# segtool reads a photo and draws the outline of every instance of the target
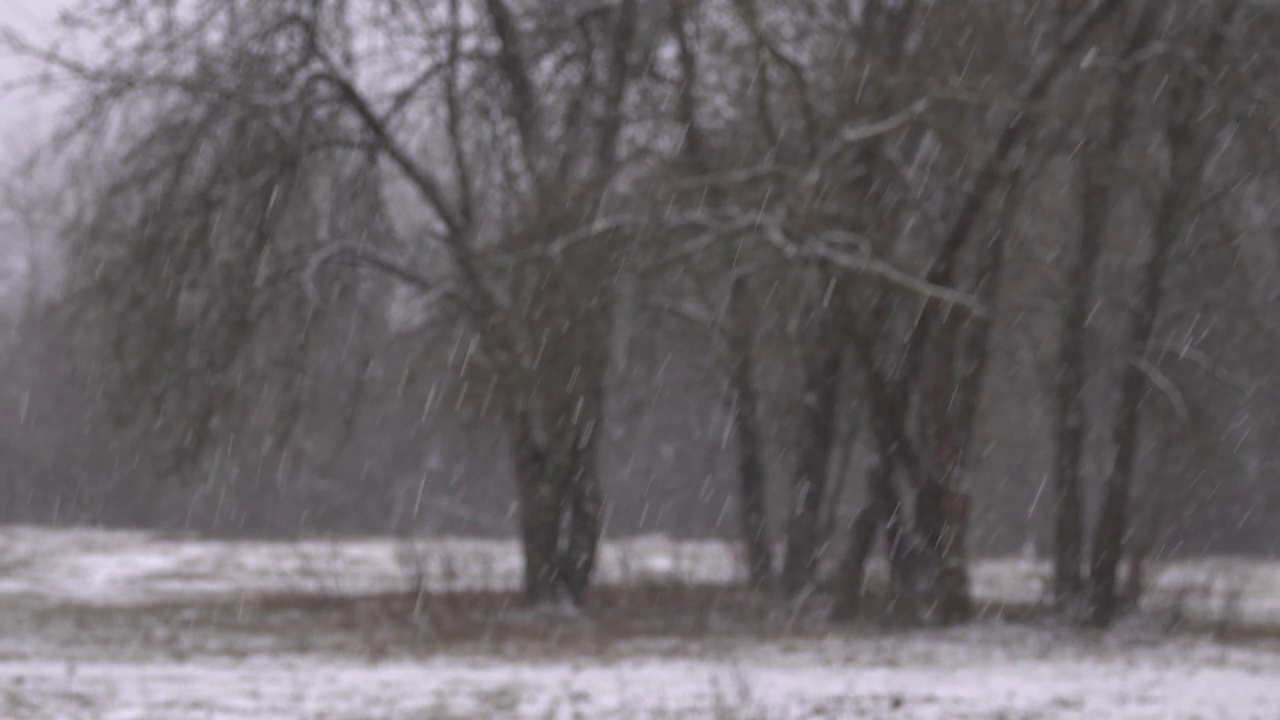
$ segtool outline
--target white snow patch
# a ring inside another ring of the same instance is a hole
[[[1117,651],[1064,642],[1041,656],[1032,648],[1035,631],[999,628],[985,633],[926,635],[865,642],[807,641],[783,646],[754,644],[680,656],[627,653],[622,659],[590,658],[545,661],[466,657],[375,663],[325,656],[293,656],[130,663],[96,662],[73,665],[52,660],[0,662],[0,710],[7,717],[143,719],[264,718],[601,718],[842,718],[891,716],[897,718],[1274,718],[1280,714],[1277,656],[1187,643]]]
[[[516,588],[520,575],[519,549],[511,542],[460,539],[227,542],[170,538],[146,533],[11,527],[0,532],[0,718],[139,720],[313,718],[317,720],[534,718],[615,720],[685,718],[788,719],[878,717],[911,718],[1280,718],[1280,643],[1257,642],[1250,648],[1225,646],[1203,637],[1172,637],[1128,627],[1105,636],[984,621],[958,630],[834,636],[825,640],[794,638],[777,642],[654,640],[541,659],[536,649],[489,655],[452,654],[379,660],[329,650],[300,655],[265,626],[211,642],[167,643],[163,637],[222,632],[207,626],[160,627],[157,637],[134,639],[123,633],[83,633],[81,623],[112,614],[80,613],[77,608],[132,608],[148,613],[147,604],[244,597],[263,592],[358,594],[411,590],[419,580],[433,590]],[[1273,625],[1280,617],[1280,565],[1227,558],[1153,567],[1153,603],[1177,600],[1190,612]],[[739,583],[742,566],[730,544],[648,537],[608,543],[601,551],[601,582],[669,581]],[[1047,566],[1021,558],[974,563],[974,594],[987,603],[1043,600]],[[316,626],[317,635],[339,630]]]
[[[220,598],[267,593],[298,593],[346,596],[418,590],[419,585],[435,592],[518,589],[522,571],[520,551],[515,541],[460,538],[380,538],[279,542],[182,539],[142,532],[83,529],[54,529],[18,526],[0,528],[0,595],[25,595],[75,603],[105,606]],[[1151,564],[1148,609],[1175,608],[1189,619],[1229,622],[1237,626],[1280,626],[1280,562],[1234,558],[1206,558],[1199,561]],[[745,575],[738,551],[730,543],[712,540],[678,540],[654,534],[606,542],[601,549],[596,578],[597,583],[679,582],[705,584],[742,583]],[[979,559],[971,564],[974,599],[987,605],[1045,602],[1052,570],[1047,562],[1020,558]],[[871,573],[884,573],[884,568],[872,564]]]

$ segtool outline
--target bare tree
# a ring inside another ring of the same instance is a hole
[[[1194,209],[1210,152],[1216,141],[1216,132],[1203,133],[1200,121],[1210,100],[1208,79],[1194,66],[1181,63],[1169,81],[1161,130],[1169,155],[1169,171],[1159,198],[1151,228],[1151,249],[1132,309],[1128,337],[1121,351],[1126,361],[1120,377],[1120,402],[1112,429],[1114,458],[1097,519],[1090,570],[1091,618],[1096,624],[1109,625],[1117,609],[1116,573],[1129,529],[1131,491],[1140,429],[1142,400],[1149,386],[1144,361],[1162,303],[1166,272],[1173,249],[1191,230],[1195,221]],[[1209,13],[1209,23],[1196,22],[1192,37],[1204,38],[1195,45],[1195,64],[1217,67],[1226,41],[1226,33],[1240,9],[1240,3],[1230,2],[1211,8],[1206,5],[1195,8],[1192,14]]]
[[[83,115],[72,131],[85,132],[145,104],[143,137],[122,137],[124,163],[93,208],[101,218],[82,233],[101,242],[110,221],[117,243],[105,248],[114,281],[103,290],[120,301],[107,320],[118,332],[122,365],[121,389],[195,392],[181,414],[157,405],[185,458],[201,457],[213,436],[226,432],[225,408],[243,388],[235,361],[255,348],[249,322],[257,303],[281,313],[286,307],[257,293],[264,276],[295,279],[292,306],[300,318],[312,311],[297,288],[315,288],[328,259],[343,258],[389,274],[453,309],[475,334],[465,360],[487,372],[486,398],[504,419],[512,443],[526,556],[526,590],[532,602],[583,601],[602,521],[602,502],[593,461],[601,427],[610,332],[607,266],[619,260],[621,244],[606,239],[627,224],[605,220],[610,184],[626,158],[620,149],[637,17],[631,1],[609,10],[531,12],[493,0],[471,9],[452,1],[444,17],[415,2],[247,4],[200,3],[180,14],[167,3],[85,6],[79,13],[101,32],[136,38],[91,63],[30,46],[22,48],[83,87]],[[338,185],[318,214],[304,201],[311,178],[326,178],[346,162],[362,170],[372,220],[350,210],[351,189]],[[426,40],[388,69],[361,54],[362,42],[400,43],[410,35]],[[416,198],[410,227],[388,207],[383,188],[403,189]],[[285,251],[280,227],[295,216],[300,246]],[[302,358],[313,341],[307,322],[295,322],[302,334],[289,349]],[[184,385],[163,367],[178,363],[203,381]],[[195,169],[224,184],[211,187],[182,182]],[[570,58],[548,77],[535,76],[555,58]],[[570,135],[595,138],[587,148],[565,142]],[[138,272],[154,272],[155,282],[134,282]],[[138,403],[125,402],[122,411],[137,418]],[[556,86],[554,93],[535,95],[534,86]],[[316,217],[333,219],[330,225],[307,225]],[[191,325],[183,312],[206,319]]]
[[[1118,163],[1132,133],[1135,111],[1133,104],[1141,63],[1126,62],[1116,76],[1101,130],[1080,139],[1086,146],[1076,151],[1080,200],[1080,223],[1077,246],[1068,268],[1069,299],[1064,313],[1060,350],[1060,368],[1055,386],[1056,397],[1055,488],[1055,602],[1064,609],[1083,600],[1084,507],[1081,483],[1081,463],[1084,447],[1086,413],[1084,391],[1088,372],[1086,350],[1089,343],[1087,326],[1095,305],[1093,283],[1103,230],[1117,195]],[[1130,17],[1121,57],[1131,59],[1146,45],[1157,21],[1158,2],[1141,4]]]
[[[60,307],[68,311],[129,447],[147,447],[142,464],[168,487],[181,477],[207,496],[225,479],[283,497],[290,483],[321,485],[353,466],[364,484],[359,454],[384,442],[399,471],[427,464],[426,418],[445,396],[475,443],[504,438],[530,602],[584,604],[607,511],[604,491],[617,444],[633,443],[622,422],[653,419],[623,370],[635,351],[707,363],[722,397],[680,398],[681,427],[696,426],[711,402],[721,446],[681,438],[680,452],[701,447],[735,497],[750,587],[803,597],[820,588],[834,534],[848,547],[837,571],[839,612],[857,612],[868,560],[882,538],[895,600],[912,615],[957,623],[972,613],[968,572],[972,517],[987,512],[1004,535],[1033,532],[1037,514],[981,502],[996,476],[1051,475],[1056,597],[1064,609],[1092,599],[1095,619],[1109,622],[1131,517],[1157,505],[1134,485],[1160,467],[1229,462],[1226,453],[1167,454],[1170,438],[1208,435],[1247,403],[1208,395],[1239,373],[1188,340],[1207,291],[1190,254],[1199,239],[1234,233],[1262,267],[1264,230],[1274,224],[1262,160],[1274,143],[1273,53],[1263,51],[1275,12],[1252,3],[1070,1],[976,4],[735,0],[539,4],[520,0],[336,0],[91,2],[80,5],[66,31],[86,55],[6,39],[74,90],[72,113],[55,149],[85,190],[65,228],[70,274]],[[1245,320],[1208,323],[1254,375],[1274,359],[1264,310]],[[852,527],[840,527],[842,464],[872,456]],[[1024,400],[986,377],[997,370],[1051,375]],[[1263,273],[1238,286],[1240,307],[1270,308]],[[1092,472],[1110,473],[1098,518],[1085,517]],[[1144,433],[1149,395],[1175,408],[1173,421]],[[384,412],[417,424],[385,442],[374,430]],[[649,310],[691,321],[697,335],[674,338]],[[286,500],[238,510],[272,523]],[[1163,455],[1148,467],[1138,463],[1146,446]]]

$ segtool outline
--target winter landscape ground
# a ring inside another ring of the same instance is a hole
[[[1280,718],[1280,642],[1272,630],[1280,619],[1280,570],[1266,562],[1211,561],[1160,568],[1146,613],[1103,635],[1019,616],[1039,594],[1039,566],[1025,559],[977,563],[975,582],[984,617],[968,627],[941,630],[831,625],[810,612],[754,606],[731,586],[739,574],[732,550],[724,544],[645,538],[609,544],[601,569],[604,585],[590,610],[579,616],[523,611],[506,590],[515,586],[520,559],[513,544],[494,541],[381,539],[292,543],[214,542],[123,532],[10,528],[0,533],[4,550],[0,591],[0,717],[90,719],[307,718],[339,720],[517,718]]]

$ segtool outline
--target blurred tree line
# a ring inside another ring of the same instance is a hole
[[[946,623],[969,616],[968,558],[1033,545],[1053,558],[1055,598],[1062,611],[1106,624],[1130,597],[1121,570],[1152,557],[1277,550],[1279,389],[1270,381],[1280,342],[1271,313],[1280,298],[1276,159],[1280,159],[1280,8],[1252,0],[1011,0],[1007,2],[706,0],[279,0],[87,0],[65,14],[59,43],[43,47],[8,32],[3,43],[39,66],[40,80],[69,99],[52,139],[7,184],[5,234],[29,243],[23,283],[7,299],[1,506],[10,520],[127,523],[234,534],[397,531],[519,533],[530,601],[584,601],[601,533],[654,531],[739,538],[753,588],[795,597],[830,588],[839,614],[858,613],[867,558],[882,553],[905,605]]]

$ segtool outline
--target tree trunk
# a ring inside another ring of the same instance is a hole
[[[752,301],[748,294],[745,279],[739,278],[732,285],[729,302],[729,340],[732,364],[729,378],[733,395],[733,421],[736,432],[740,489],[741,528],[746,555],[749,585],[754,590],[773,590],[772,548],[767,518],[767,479],[761,452],[762,442],[758,424],[758,404],[755,390],[752,331],[756,326]]]
[[[1054,491],[1055,495],[1054,598],[1059,612],[1083,603],[1085,587],[1082,575],[1085,539],[1081,465],[1085,444],[1086,405],[1083,394],[1087,380],[1087,324],[1094,305],[1093,285],[1105,224],[1113,202],[1112,180],[1116,175],[1116,163],[1130,136],[1133,116],[1130,99],[1142,68],[1137,62],[1121,71],[1110,118],[1100,145],[1082,150],[1079,176],[1081,184],[1080,225],[1076,250],[1067,271],[1067,285],[1072,291],[1064,312],[1059,351],[1059,370],[1055,384],[1055,421]],[[1137,12],[1134,30],[1127,43],[1126,55],[1133,55],[1146,44],[1154,28],[1161,3],[1149,0]]]
[[[559,588],[559,542],[564,494],[564,486],[552,478],[543,448],[538,444],[527,417],[522,416],[514,419],[512,431],[513,451],[519,503],[522,549],[524,556],[524,591],[526,600],[531,606],[552,605],[561,600]]]
[[[866,562],[875,543],[875,537],[882,524],[880,508],[873,504],[859,510],[850,528],[849,545],[838,572],[838,583],[832,615],[833,619],[840,621],[852,620],[860,614],[865,583],[866,569]]]
[[[1120,403],[1113,428],[1114,461],[1094,533],[1090,572],[1090,620],[1097,626],[1109,626],[1118,610],[1117,571],[1129,529],[1129,502],[1141,421],[1140,406],[1148,387],[1141,366],[1159,313],[1167,265],[1175,244],[1192,230],[1187,210],[1195,201],[1204,172],[1211,141],[1196,136],[1196,125],[1205,97],[1205,80],[1190,69],[1183,69],[1169,87],[1169,114],[1165,130],[1170,154],[1169,178],[1159,206],[1152,231],[1153,247],[1131,315],[1129,336],[1123,350],[1126,363],[1121,376]],[[1205,55],[1211,59],[1219,53],[1225,36],[1220,30],[1239,8],[1239,3],[1226,3],[1219,24],[1210,33]]]
[[[836,437],[832,446],[832,464],[827,486],[824,496],[821,525],[819,531],[820,544],[829,543],[837,536],[840,510],[849,482],[850,469],[856,456],[856,445],[860,430],[857,410],[847,401],[841,404],[845,418],[844,427],[837,421]]]
[[[891,592],[899,599],[906,599],[911,607],[919,607],[925,599],[919,596],[921,587],[917,570],[918,550],[929,550],[919,539],[919,534],[913,531],[906,516],[902,498],[894,481],[896,464],[884,438],[880,438],[879,458],[869,474],[869,493],[879,521],[883,524],[889,565]]]
[[[1083,393],[1087,377],[1086,326],[1093,303],[1092,285],[1107,204],[1106,180],[1091,164],[1087,150],[1080,175],[1083,184],[1081,200],[1081,224],[1076,251],[1068,269],[1067,282],[1071,295],[1064,313],[1059,352],[1059,367],[1055,385],[1055,410],[1054,487],[1055,499],[1054,594],[1056,608],[1064,610],[1080,601],[1083,590],[1082,567],[1084,550],[1083,505],[1081,486],[1081,459],[1084,446],[1084,421],[1086,409]]]
[[[970,514],[969,505],[969,495],[963,491],[960,478],[961,468],[954,466],[944,478],[940,488],[939,502],[942,516],[941,533],[937,546],[937,609],[939,623],[954,624],[967,621],[972,615],[972,602],[968,569],[966,540]]]
[[[882,527],[885,533],[890,574],[891,592],[914,611],[923,600],[917,592],[919,575],[913,562],[916,558],[908,549],[908,532],[899,494],[893,482],[895,467],[892,451],[884,440],[883,433],[877,433],[880,438],[879,458],[870,469],[867,477],[869,502],[857,515],[850,529],[849,545],[839,571],[840,584],[833,615],[837,619],[851,619],[860,612],[866,573],[866,562],[875,543],[875,536]],[[916,543],[915,550],[923,546]]]
[[[754,590],[774,590],[772,552],[767,513],[767,482],[757,415],[758,405],[755,389],[753,351],[754,334],[758,325],[745,275],[732,279],[725,321],[726,337],[731,362],[728,378],[733,404],[733,424],[736,431],[741,531],[746,557],[749,587]],[[684,0],[669,0],[669,18],[676,41],[682,77],[676,116],[685,129],[681,152],[692,175],[704,175],[710,166],[704,154],[706,145],[696,111],[698,98],[699,72],[698,58],[686,16],[690,9]],[[704,198],[709,207],[720,204],[720,192],[712,185]],[[729,261],[726,272],[733,274],[735,261]]]
[[[815,321],[814,333],[804,370],[804,391],[801,435],[798,451],[798,468],[793,486],[782,575],[782,589],[791,598],[813,588],[823,538],[819,535],[823,498],[826,491],[828,468],[835,431],[835,419],[838,397],[841,355],[831,323]]]
[[[972,613],[966,541],[970,516],[970,500],[964,476],[983,391],[990,351],[991,315],[999,305],[1006,246],[1013,231],[1018,204],[1016,197],[1022,170],[1014,170],[1010,175],[993,236],[978,264],[975,293],[989,309],[987,317],[967,316],[953,310],[937,321],[937,333],[933,340],[932,377],[925,379],[922,399],[924,419],[934,464],[917,493],[917,523],[935,551],[936,577],[935,595],[939,622],[950,624],[967,621]]]
[[[858,533],[867,532],[874,533],[882,523],[885,534],[894,607],[905,608],[915,619],[919,619],[921,609],[932,605],[936,571],[935,548],[925,540],[918,506],[914,519],[907,517],[903,499],[894,481],[896,471],[900,466],[911,477],[918,499],[927,478],[913,439],[906,429],[906,386],[891,387],[878,364],[884,359],[875,353],[866,329],[858,326],[855,315],[850,320],[854,329],[853,355],[861,368],[868,405],[870,426],[877,445],[878,461],[868,475],[870,511],[860,515],[864,526],[855,528],[850,551],[841,570],[845,592],[859,592],[863,582],[865,557],[859,558],[857,554],[870,551],[870,540],[864,552]],[[870,327],[885,326],[888,306],[882,299],[873,304]]]
[[[966,541],[969,513],[969,499],[964,489],[962,437],[967,436],[967,431],[957,427],[957,420],[952,413],[952,401],[959,389],[955,377],[955,357],[963,320],[957,312],[942,320],[936,342],[932,376],[924,389],[924,419],[927,424],[935,476],[926,478],[917,492],[916,521],[925,538],[934,550],[937,563],[937,574],[935,587],[937,619],[944,624],[964,622],[971,616]],[[972,422],[972,418],[961,418],[959,422]]]
[[[526,421],[517,421],[513,439],[521,523],[521,534],[525,563],[524,587],[526,598],[532,605],[570,603],[580,607],[585,601],[595,563],[602,526],[603,501],[595,468],[595,440],[589,439],[553,461],[531,433],[521,427]]]
[[[594,312],[576,317],[556,344],[549,343],[539,363],[540,378],[524,400],[526,407],[513,402],[511,429],[526,563],[525,588],[529,602],[582,605],[586,599],[602,530],[603,500],[599,484],[597,458],[605,411],[605,386],[611,353],[609,313]],[[544,299],[550,303],[559,302],[561,292],[573,298],[573,289],[547,282]],[[552,304],[548,317],[572,317]]]
[[[1129,338],[1124,350],[1127,361],[1121,376],[1121,398],[1113,431],[1114,461],[1097,521],[1090,569],[1091,619],[1095,625],[1106,626],[1112,622],[1118,608],[1116,577],[1128,530],[1130,491],[1139,436],[1141,403],[1147,389],[1145,378],[1139,364],[1143,357],[1157,317],[1162,296],[1165,270],[1175,237],[1174,216],[1182,209],[1175,206],[1175,196],[1181,196],[1181,192],[1169,192],[1164,200],[1152,239],[1155,246],[1145,271],[1138,302],[1133,311]]]
[[[572,465],[569,470],[567,495],[565,499],[565,524],[563,529],[566,534],[561,543],[560,572],[570,599],[578,606],[584,605],[592,573],[595,566],[599,542],[602,531],[604,502],[600,487],[597,466],[597,446],[601,431],[598,418],[602,418],[603,374],[601,374],[598,392],[593,393],[593,399],[585,404],[597,409],[589,422],[577,430],[577,442],[571,451]]]

